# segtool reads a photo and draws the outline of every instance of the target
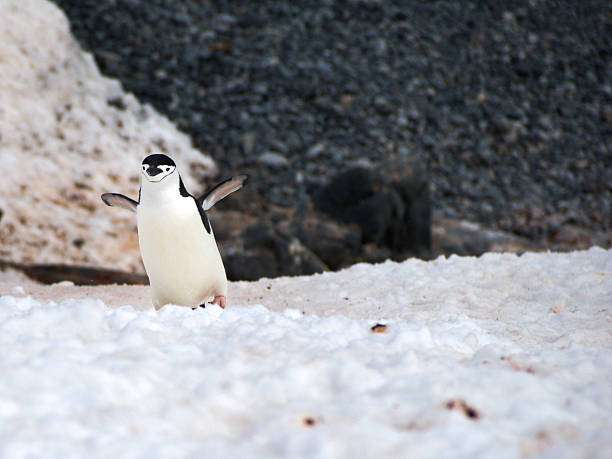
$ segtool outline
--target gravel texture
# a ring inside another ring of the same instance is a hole
[[[103,73],[120,79],[125,87],[166,114],[194,138],[195,145],[219,161],[223,175],[250,171],[262,200],[250,208],[266,213],[267,203],[289,207],[312,194],[334,174],[354,164],[376,167],[384,159],[416,155],[428,161],[434,214],[441,216],[464,218],[539,241],[570,245],[573,237],[562,230],[569,226],[595,233],[608,231],[612,225],[612,4],[607,1],[375,1],[283,1],[255,2],[243,0],[216,2],[178,0],[54,0],[66,11],[77,39],[94,54]]]

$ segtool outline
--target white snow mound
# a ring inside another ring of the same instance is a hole
[[[147,151],[168,152],[176,159],[189,189],[194,191],[197,176],[212,175],[217,171],[214,162],[193,148],[188,137],[178,131],[170,122],[147,105],[141,105],[132,95],[124,93],[119,83],[101,75],[91,55],[83,51],[70,33],[67,19],[61,10],[47,0],[3,0],[0,27],[0,101],[0,164],[3,170],[0,185],[0,208],[2,212],[0,223],[0,258],[24,262],[81,263],[142,271],[134,228],[133,214],[105,208],[99,197],[102,192],[113,191],[137,197],[139,184],[139,164]]]

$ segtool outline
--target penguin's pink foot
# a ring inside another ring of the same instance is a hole
[[[226,296],[215,296],[211,304],[215,304],[221,307],[221,308],[225,308],[226,306]]]

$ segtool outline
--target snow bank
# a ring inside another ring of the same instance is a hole
[[[101,76],[91,55],[83,52],[70,34],[68,23],[62,11],[46,0],[2,0],[0,62],[0,154],[3,175],[0,184],[0,208],[2,212],[0,223],[0,257],[14,261],[80,263],[142,271],[132,215],[105,209],[98,196],[104,191],[118,191],[136,197],[139,184],[139,164],[147,151],[168,151],[176,158],[187,181],[195,188],[195,176],[215,174],[214,162],[191,147],[190,139],[147,105],[142,105],[131,95],[123,92],[118,82]]]
[[[356,266],[339,272],[313,276],[230,283],[229,301],[233,306],[223,311],[216,307],[194,310],[171,306],[155,312],[144,287],[102,287],[83,289],[65,284],[49,287],[0,283],[0,374],[0,457],[384,457],[612,457],[612,421],[612,250],[594,249],[566,254],[485,255],[479,258],[444,257],[431,262],[413,261]]]

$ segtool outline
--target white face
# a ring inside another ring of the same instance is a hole
[[[176,167],[172,165],[161,165],[157,166],[148,164],[142,164],[142,173],[148,181],[153,182],[159,182],[175,172]]]

